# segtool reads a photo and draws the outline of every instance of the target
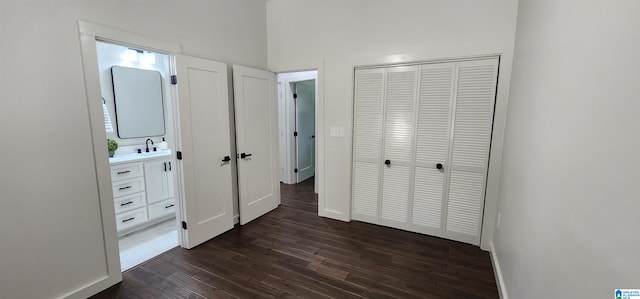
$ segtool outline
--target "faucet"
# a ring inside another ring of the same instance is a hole
[[[148,139],[147,139],[145,143],[146,145],[146,150],[144,151],[149,152],[149,141],[151,141],[151,144],[154,145],[154,143],[150,138]],[[154,149],[155,151],[155,148]]]

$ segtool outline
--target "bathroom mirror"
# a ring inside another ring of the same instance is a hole
[[[115,103],[117,131],[119,138],[136,138],[157,136],[161,136],[165,134],[164,108],[163,102],[162,83],[162,78],[160,72],[156,71],[116,66],[112,66],[111,70]]]

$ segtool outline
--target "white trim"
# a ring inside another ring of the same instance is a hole
[[[111,187],[110,169],[108,161],[108,156],[103,140],[106,140],[106,133],[103,126],[96,125],[101,116],[98,111],[102,109],[100,86],[95,40],[95,36],[80,32],[81,49],[88,113],[90,121],[91,135],[98,192],[98,198],[102,225],[106,267],[106,276],[101,279],[80,288],[64,296],[68,298],[85,298],[122,281],[115,217],[105,217],[109,215],[115,215],[115,208],[113,204],[113,195]]]
[[[325,208],[321,209],[319,208],[318,212],[319,216],[323,217],[330,218],[347,222],[351,221],[351,217],[349,215],[342,212],[341,211],[326,209]]]
[[[106,138],[103,122],[100,81],[98,69],[98,61],[96,49],[96,41],[99,40],[134,46],[166,54],[181,52],[181,45],[176,43],[164,41],[130,32],[81,20],[78,22],[85,87],[95,166],[101,217],[105,250],[106,276],[82,287],[64,296],[66,298],[86,298],[122,281],[118,243],[118,239],[115,221],[115,209],[113,203],[113,195],[111,185],[110,168],[107,151],[104,145]],[[180,229],[178,234],[182,235]]]
[[[434,59],[420,60],[417,56],[407,55],[403,56],[401,61],[396,62],[392,62],[397,55],[389,55],[384,58],[385,62],[380,63],[380,62],[370,64],[354,65],[354,68],[359,69],[364,69],[384,67],[390,67],[409,66],[436,63],[460,62],[496,58],[503,54],[497,53],[491,54],[478,55],[455,57],[450,57],[439,59],[438,58]]]
[[[178,43],[163,40],[139,34],[132,32],[82,20],[78,20],[79,32],[94,36],[99,40],[145,48],[145,50],[149,50],[166,54],[180,54],[182,51],[182,45]]]
[[[490,242],[490,255],[493,268],[497,287],[499,294],[500,299],[508,299],[507,292],[502,273],[498,259],[493,242]]]

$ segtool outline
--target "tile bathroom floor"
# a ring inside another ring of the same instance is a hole
[[[177,227],[175,217],[171,219],[121,237],[119,239],[121,270],[125,271],[177,246],[178,245]]]

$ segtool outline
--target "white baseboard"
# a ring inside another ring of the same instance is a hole
[[[492,241],[490,244],[490,253],[491,261],[493,266],[495,278],[500,299],[508,299],[508,297],[503,278],[502,273],[496,252]]]
[[[319,210],[319,216],[327,218],[329,218],[346,222],[348,222],[352,220],[343,213],[344,212],[333,210],[326,209],[322,210]]]

